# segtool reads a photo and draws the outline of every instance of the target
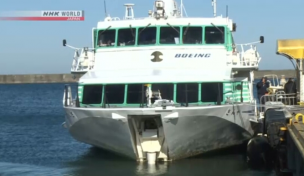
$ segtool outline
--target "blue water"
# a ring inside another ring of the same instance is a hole
[[[252,170],[247,166],[243,148],[237,147],[193,158],[176,161],[169,164],[158,164],[153,168],[146,165],[140,165],[133,161],[117,156],[116,155],[75,141],[61,125],[64,120],[64,114],[62,106],[62,101],[64,84],[22,84],[18,85],[0,85],[0,176],[82,176],[119,175],[124,176],[143,175],[202,176],[275,176],[274,172],[265,170]]]

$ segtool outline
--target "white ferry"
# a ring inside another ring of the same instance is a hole
[[[63,45],[76,49],[71,73],[85,73],[79,80],[76,98],[72,99],[71,87],[66,85],[63,102],[66,115],[64,125],[75,139],[81,142],[112,151],[139,161],[147,160],[152,163],[159,160],[166,161],[180,159],[204,153],[210,151],[237,145],[251,138],[254,133],[250,122],[256,121],[256,103],[253,93],[254,70],[257,70],[261,59],[254,44],[265,42],[262,35],[259,41],[240,45],[234,43],[233,34],[236,30],[236,25],[229,17],[216,16],[216,1],[212,1],[214,12],[214,17],[206,18],[202,17],[194,18],[184,16],[183,4],[172,0],[155,0],[154,9],[148,11],[148,17],[135,19],[133,9],[134,4],[126,4],[126,16],[122,19],[108,16],[102,21],[97,23],[97,27],[92,29],[92,48],[76,48],[71,46],[64,40]],[[248,49],[244,50],[247,45]]]

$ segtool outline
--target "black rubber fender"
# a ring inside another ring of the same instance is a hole
[[[274,154],[275,151],[274,150],[269,143],[267,137],[263,136],[256,136],[249,140],[248,144],[247,145],[247,160],[248,164],[253,165],[262,165],[267,166],[273,164]]]

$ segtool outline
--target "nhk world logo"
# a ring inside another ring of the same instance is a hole
[[[0,20],[12,20],[31,21],[84,21],[84,11],[82,10],[62,10],[58,11],[50,10],[45,10],[43,11],[18,11],[4,12],[0,12]]]

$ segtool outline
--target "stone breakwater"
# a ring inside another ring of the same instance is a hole
[[[255,78],[258,79],[262,78],[264,75],[268,75],[273,74],[277,75],[279,79],[280,79],[282,75],[285,75],[286,80],[288,78],[296,78],[296,76],[297,74],[295,70],[258,70],[260,71],[255,71],[254,74]]]
[[[73,83],[77,82],[82,75],[62,74],[25,74],[23,75],[0,75],[0,84],[15,84],[34,83]],[[262,78],[264,75],[275,74],[276,74],[280,79],[281,75],[285,75],[285,78],[293,77],[294,79],[296,76],[296,72],[293,70],[258,70],[260,71],[255,71],[255,78],[258,79]]]
[[[79,78],[82,75],[63,74],[28,74],[24,75],[0,75],[0,84],[15,84],[34,83],[72,83],[77,82]]]

